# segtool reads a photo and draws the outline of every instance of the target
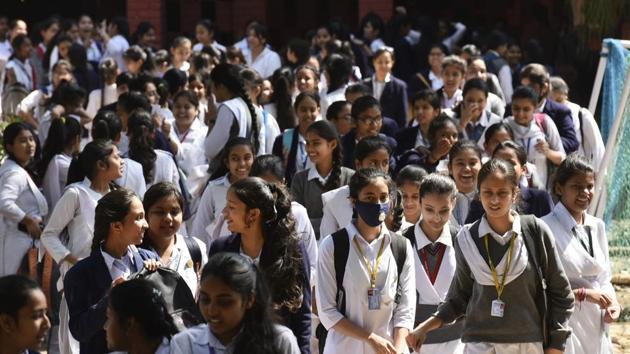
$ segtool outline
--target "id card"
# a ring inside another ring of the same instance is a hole
[[[380,308],[380,290],[376,288],[370,288],[367,290],[368,300],[368,306],[369,310],[379,310]]]
[[[493,317],[497,317],[501,318],[504,317],[505,303],[499,299],[495,299],[497,300],[492,301],[491,308],[491,316]]]

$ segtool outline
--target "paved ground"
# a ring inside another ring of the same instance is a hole
[[[613,324],[610,328],[610,333],[613,343],[615,346],[615,354],[630,354],[630,286],[615,286],[618,298],[623,308],[627,308],[622,312],[622,320],[626,321]]]

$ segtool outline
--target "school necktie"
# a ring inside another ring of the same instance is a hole
[[[479,141],[484,130],[484,127],[480,124],[474,124],[470,123],[468,124],[467,124],[465,129],[469,140],[471,140],[475,142]]]
[[[590,245],[591,244],[590,239],[590,231],[588,226],[581,225],[577,225],[573,227],[572,232],[574,236],[575,237],[576,237],[584,249],[591,255],[592,255],[592,251]]]

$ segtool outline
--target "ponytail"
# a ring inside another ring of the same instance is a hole
[[[87,177],[88,179],[92,180],[96,177],[97,169],[97,163],[102,162],[108,166],[107,158],[114,152],[114,144],[108,140],[97,139],[87,144],[77,158],[74,158],[71,163],[69,168],[67,180],[67,185],[82,181]]]
[[[100,139],[116,141],[120,138],[120,136],[122,129],[122,124],[118,116],[113,111],[102,110],[97,113],[93,120],[92,137],[94,139]]]
[[[292,105],[292,101],[291,86],[294,81],[294,76],[290,68],[286,67],[275,70],[273,74],[272,79],[273,93],[270,100],[276,104],[276,119],[281,131],[291,128],[294,128],[296,124],[296,116],[295,111]]]
[[[154,131],[154,125],[150,115],[147,111],[139,109],[132,112],[129,118],[128,126],[129,146],[129,157],[142,165],[145,182],[148,184],[153,181],[154,172],[157,155],[153,147],[153,140],[152,135]]]
[[[47,139],[42,150],[42,159],[41,159],[37,169],[40,176],[44,176],[50,162],[54,157],[55,155],[63,153],[64,149],[75,143],[77,138],[81,136],[81,126],[79,122],[72,118],[59,118],[57,119],[53,119],[49,131],[49,139]]]

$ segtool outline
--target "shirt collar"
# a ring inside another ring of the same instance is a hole
[[[323,177],[320,175],[315,166],[311,168],[309,168],[308,177],[307,176],[308,181],[316,179],[319,179],[320,182],[322,182],[322,184],[325,184],[330,175],[330,172],[327,176]]]
[[[489,119],[486,110],[483,110],[479,119],[477,122],[469,122],[474,126],[480,125],[483,127],[487,127],[489,124]]]
[[[494,231],[489,225],[485,215],[482,217],[481,222],[479,226],[479,238],[483,237],[488,234],[492,235],[494,239],[501,240],[508,240],[512,233],[521,234],[521,229],[520,216],[516,211],[512,210],[510,212],[514,218],[512,225],[512,229],[504,234],[501,235]]]
[[[560,201],[554,206],[553,212],[559,221],[562,226],[570,233],[577,225],[576,221],[561,201]],[[586,213],[583,213],[583,220],[586,221]]]
[[[214,181],[215,183],[215,185],[221,185],[229,188],[231,184],[229,180],[229,173],[228,173],[222,177],[219,178]]]
[[[349,236],[349,240],[352,242],[353,238],[358,238],[360,243],[361,242],[362,242],[367,245],[370,245],[361,235],[356,227],[352,221],[346,228]],[[377,238],[372,241],[372,244],[377,241],[383,239],[381,238],[386,237],[385,242],[389,236],[389,232],[384,222],[382,223],[381,224],[381,229],[379,234]]]
[[[112,268],[113,264],[116,259],[108,253],[104,251],[102,246],[100,250],[109,271]],[[133,264],[133,258],[132,247],[134,246],[128,246],[127,251],[119,260],[123,261],[124,263],[125,258],[129,258],[130,264]]]
[[[537,107],[535,111],[536,113],[540,113],[544,111],[544,108],[546,104],[546,100],[548,99],[545,98],[540,105],[540,106]]]
[[[416,248],[419,250],[423,248],[427,245],[432,243],[428,238],[420,226],[422,219],[422,217],[414,227],[414,233],[416,241]],[[449,247],[452,247],[452,236],[451,238],[449,223],[444,225],[441,233],[438,238],[435,242],[441,243]]]
[[[441,78],[437,76],[432,72],[434,71],[429,70],[429,74],[428,76],[431,81],[435,79],[441,79]]]
[[[387,83],[391,81],[391,75],[389,72],[386,76],[384,81],[378,81],[375,74],[374,76],[373,74],[373,82],[378,83]]]

